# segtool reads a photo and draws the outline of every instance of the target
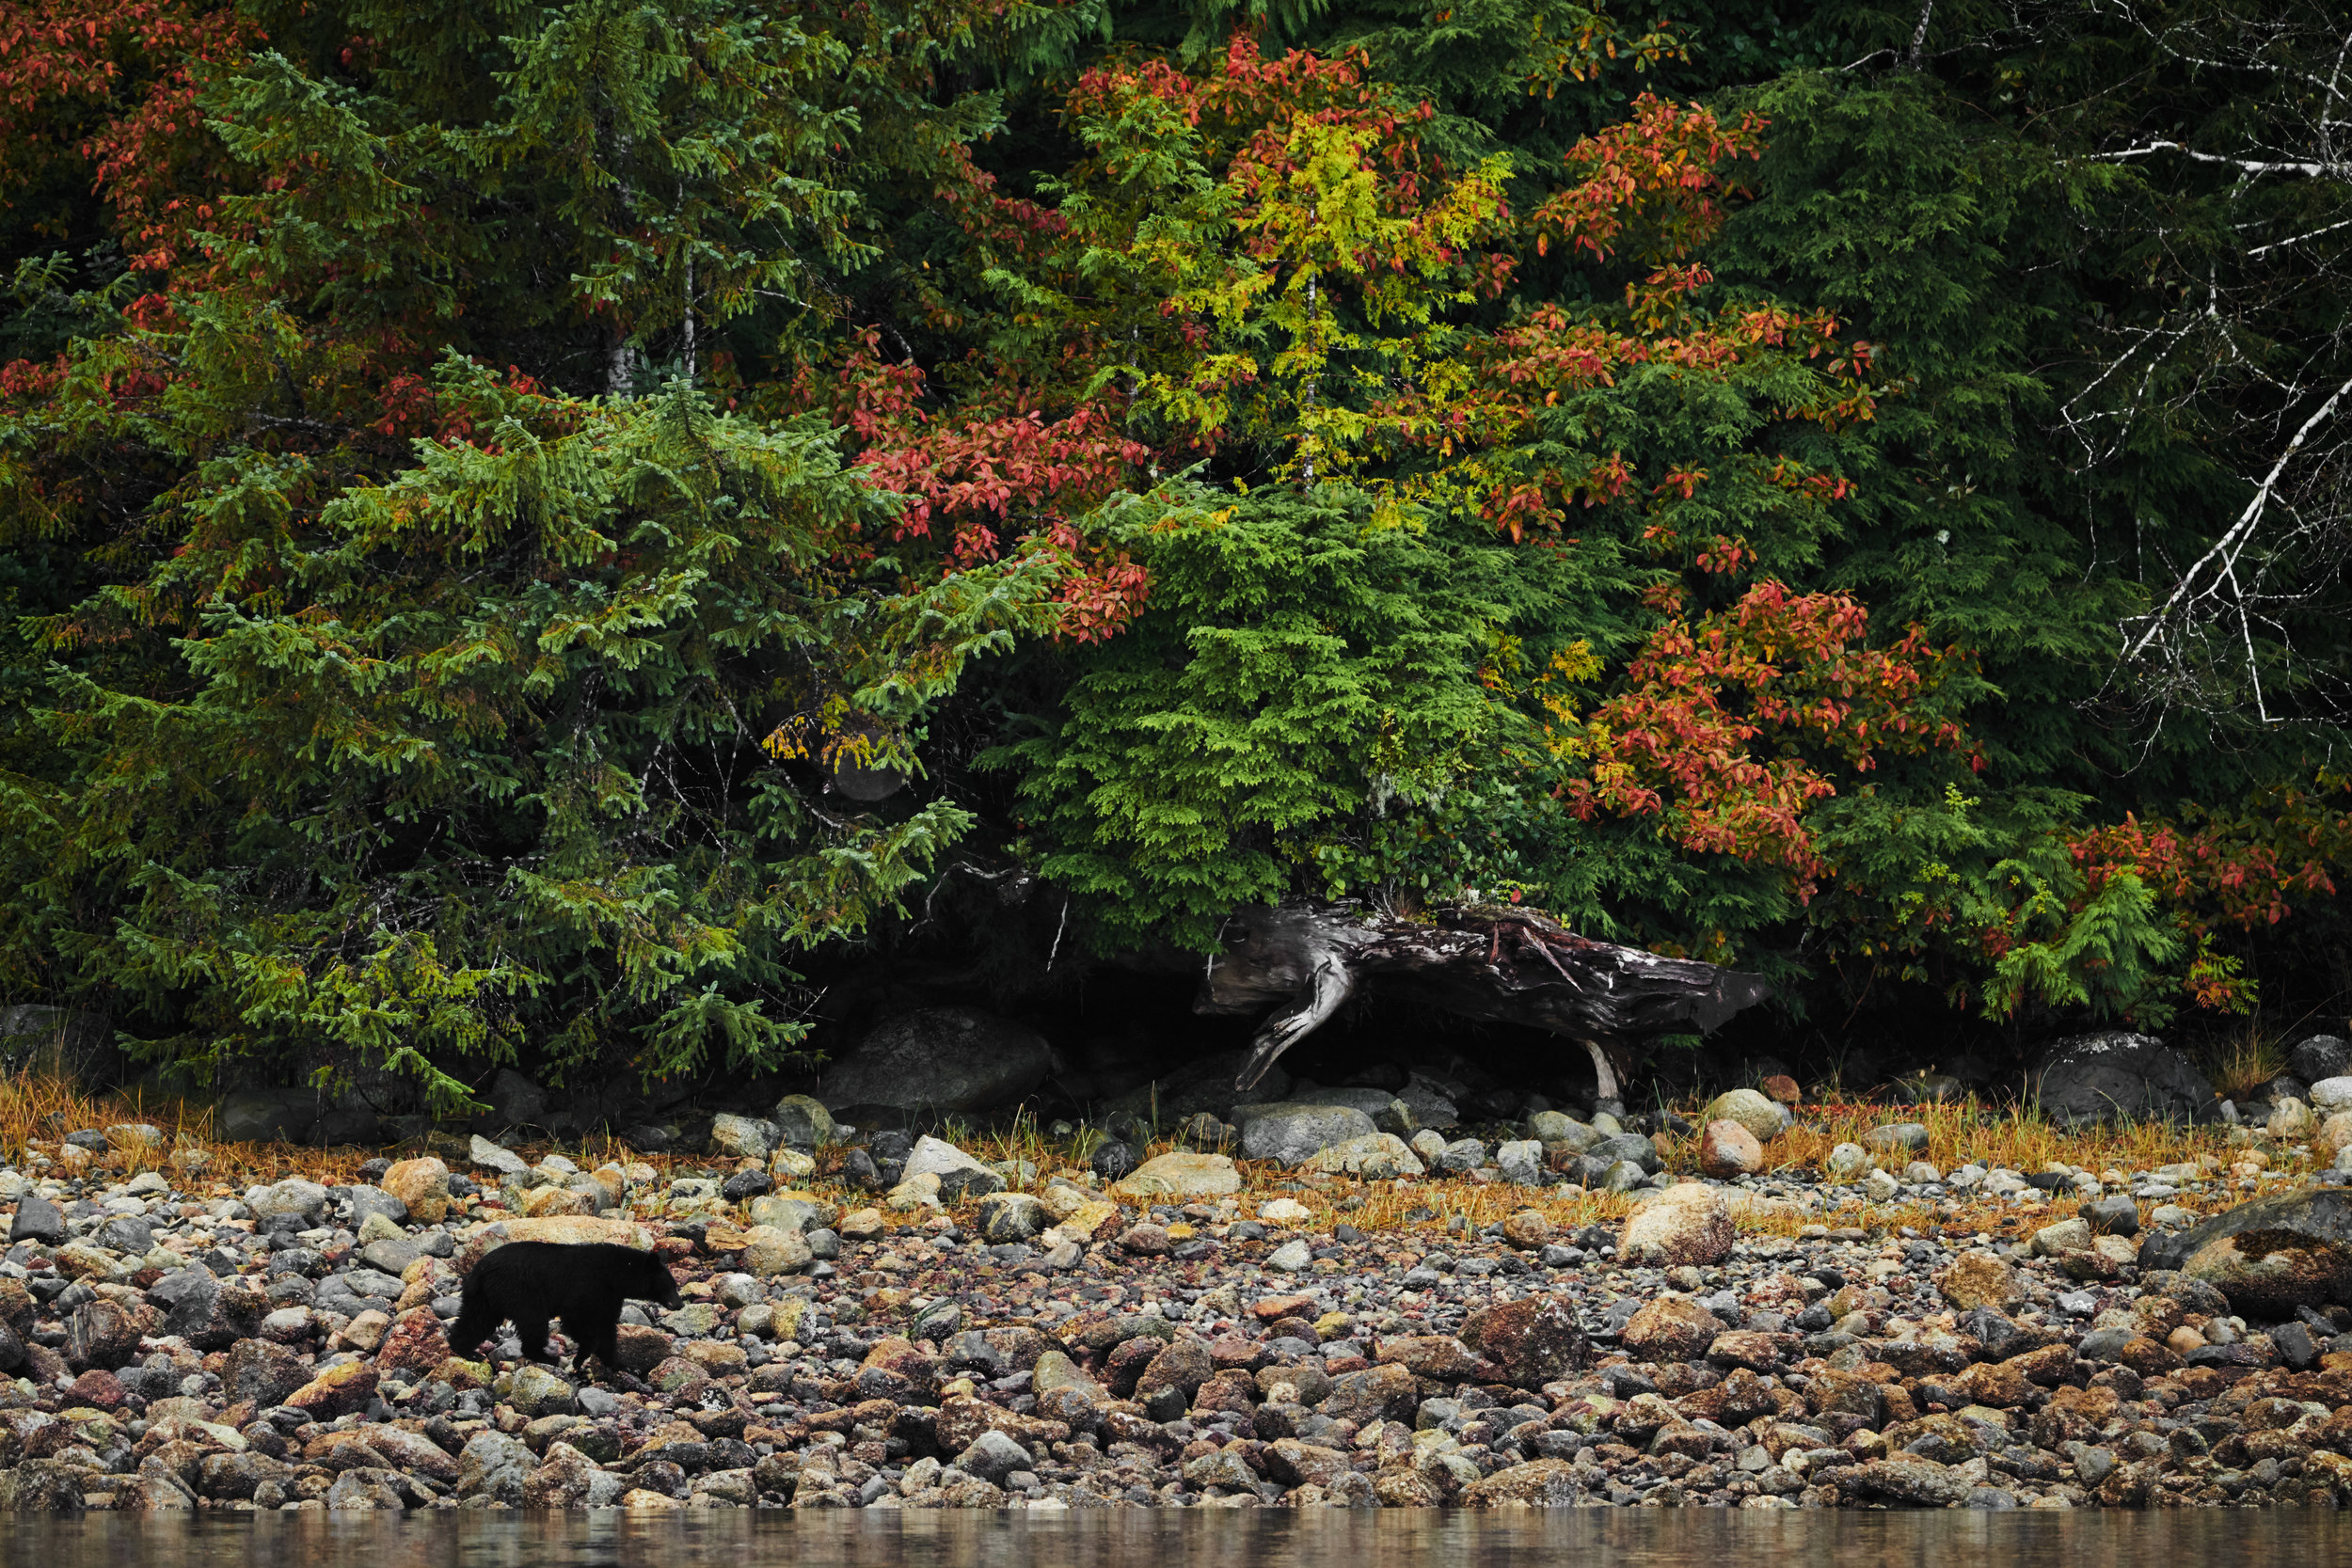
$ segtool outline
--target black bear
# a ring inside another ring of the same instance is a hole
[[[525,1358],[550,1362],[546,1350],[550,1318],[561,1317],[564,1331],[578,1348],[572,1368],[583,1375],[591,1353],[600,1356],[609,1371],[619,1372],[616,1331],[624,1300],[632,1298],[675,1307],[682,1302],[670,1270],[654,1253],[617,1244],[520,1241],[504,1243],[485,1254],[464,1280],[461,1309],[450,1336],[453,1354],[469,1360],[502,1321],[514,1321]]]

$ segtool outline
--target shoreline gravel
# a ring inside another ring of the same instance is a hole
[[[828,1171],[793,1149],[710,1161],[702,1176],[523,1155],[478,1138],[461,1158],[373,1162],[365,1182],[218,1188],[195,1149],[135,1176],[54,1156],[0,1174],[18,1213],[0,1276],[0,1509],[824,1508],[1070,1510],[1104,1507],[2340,1507],[2352,1488],[2352,1312],[2324,1294],[2275,1318],[2236,1307],[2209,1275],[2153,1265],[2200,1209],[2268,1186],[2218,1160],[2135,1172],[1861,1170],[1702,1180],[1645,1171],[1620,1220],[1558,1186],[1560,1140],[1504,1141],[1475,1166],[1400,1188],[1376,1160],[1267,1186],[1216,1153],[1170,1153],[1114,1184],[1088,1171],[982,1163],[933,1138]],[[674,1268],[686,1305],[624,1318],[621,1378],[451,1360],[443,1335],[466,1269],[488,1247],[524,1237],[652,1245]],[[1363,1225],[1329,1198],[1381,1194],[1382,1210],[1457,1185],[1526,1199],[1496,1223]],[[2012,1240],[1977,1223],[1992,1208],[2033,1216]]]

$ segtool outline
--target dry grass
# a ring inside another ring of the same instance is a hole
[[[1928,1148],[1916,1155],[1947,1171],[1971,1161],[2034,1173],[2056,1162],[2093,1172],[2144,1170],[2209,1154],[2229,1160],[2221,1129],[2156,1125],[2065,1131],[2042,1118],[1972,1101],[1902,1109],[1837,1102],[1804,1107],[1799,1123],[1766,1146],[1767,1175],[1817,1170],[1838,1142],[1862,1143],[1868,1130],[1892,1120],[1915,1120],[1928,1128]],[[158,1146],[128,1141],[95,1157],[95,1166],[118,1179],[165,1165],[175,1150],[199,1147],[213,1157],[199,1179],[175,1184],[227,1192],[293,1175],[329,1183],[352,1180],[373,1149],[215,1143],[212,1107],[194,1101],[85,1096],[55,1079],[22,1077],[0,1082],[0,1156],[21,1165],[36,1150],[56,1160],[65,1132],[138,1122],[153,1124],[167,1134]],[[1244,1183],[1236,1204],[1248,1214],[1276,1196],[1294,1197],[1311,1211],[1317,1229],[1343,1222],[1424,1248],[1533,1207],[1562,1228],[1621,1223],[1631,1204],[1622,1194],[1556,1195],[1555,1191],[1453,1179],[1391,1181],[1311,1177],[1268,1162],[1237,1161]],[[2072,1195],[2055,1195],[2031,1210],[1985,1199],[1866,1207],[1816,1213],[1785,1209],[1743,1217],[1745,1229],[1789,1235],[1813,1224],[2010,1233],[2068,1216],[2078,1206]],[[1033,1186],[1082,1164],[1104,1134],[1091,1128],[1057,1139],[1032,1116],[999,1131],[947,1129],[976,1158],[1027,1161],[1037,1168]],[[722,1159],[644,1154],[606,1136],[561,1147],[586,1169],[614,1160],[650,1164],[662,1181],[680,1170],[723,1166]],[[826,1150],[809,1185],[830,1191],[846,1208],[874,1201],[841,1183],[842,1150]],[[1696,1138],[1661,1134],[1657,1141],[1671,1171],[1696,1171]],[[1181,1147],[1164,1139],[1142,1150],[1145,1159]],[[552,1149],[528,1145],[516,1150],[535,1160]],[[973,1204],[950,1211],[969,1221]]]
[[[183,1186],[224,1185],[234,1188],[297,1175],[328,1183],[350,1180],[370,1151],[347,1148],[315,1149],[273,1143],[220,1143],[214,1138],[214,1107],[202,1101],[136,1093],[92,1097],[56,1077],[21,1074],[0,1081],[0,1157],[22,1167],[35,1152],[57,1162],[64,1134],[74,1131],[140,1124],[156,1127],[164,1134],[160,1143],[121,1137],[92,1158],[93,1168],[122,1180],[147,1169],[166,1169]],[[211,1158],[194,1181],[167,1170],[171,1155],[183,1149],[203,1149]]]
[[[2200,1065],[2225,1099],[2241,1100],[2287,1069],[2286,1053],[2282,1037],[2278,1032],[2262,1028],[2258,1020],[2249,1020],[2243,1028],[2212,1043],[2201,1055]]]
[[[2221,1150],[2221,1130],[2162,1123],[2076,1129],[2059,1128],[2040,1115],[1987,1106],[1972,1099],[1963,1102],[1893,1109],[1883,1105],[1836,1103],[1802,1107],[1799,1122],[1766,1146],[1767,1171],[1818,1168],[1839,1142],[1865,1143],[1868,1131],[1890,1122],[1914,1121],[1927,1127],[1927,1149],[1912,1155],[1948,1170],[1972,1162],[2034,1174],[2056,1163],[2093,1171],[2147,1169]],[[1671,1168],[1696,1170],[1696,1138],[1661,1135],[1658,1140]],[[1683,1108],[1686,1118],[1695,1119],[1696,1106]]]

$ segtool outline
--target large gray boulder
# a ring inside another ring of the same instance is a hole
[[[1395,1096],[1409,1106],[1422,1126],[1440,1130],[1451,1129],[1458,1124],[1459,1113],[1454,1086],[1436,1080],[1416,1070]]]
[[[115,1045],[111,1022],[104,1015],[37,1004],[22,1004],[0,1007],[0,1072],[11,1076],[55,1076],[91,1089],[113,1085],[124,1077],[125,1060]]]
[[[8,1243],[36,1242],[50,1245],[63,1245],[70,1234],[68,1223],[57,1206],[36,1193],[26,1192],[19,1200],[8,1236]]]
[[[984,1165],[960,1148],[927,1134],[916,1141],[905,1164],[901,1181],[927,1174],[939,1178],[939,1196],[946,1202],[967,1194],[981,1195],[1002,1191],[1006,1187],[1002,1176]]]
[[[813,1152],[835,1141],[835,1125],[829,1112],[821,1102],[807,1095],[792,1094],[780,1099],[771,1114],[777,1130],[777,1140],[783,1147],[804,1152]]]
[[[2330,1188],[2296,1191],[2243,1203],[2177,1234],[2153,1234],[2142,1246],[2137,1260],[2142,1271],[2176,1271],[2218,1289],[2240,1313],[2270,1322],[2292,1318],[2297,1307],[2352,1301],[2352,1190]]]
[[[1289,1165],[1300,1165],[1328,1148],[1375,1133],[1377,1130],[1364,1112],[1343,1105],[1277,1102],[1235,1107],[1232,1114],[1241,1130],[1241,1150],[1244,1158],[1275,1160]]]
[[[544,1127],[548,1116],[548,1092],[534,1081],[508,1067],[496,1073],[487,1097],[492,1112],[491,1119],[502,1128]]]
[[[2298,1043],[2288,1054],[2288,1072],[2307,1085],[2352,1074],[2352,1041],[2339,1036],[2314,1035]]]
[[[2048,1045],[2028,1077],[2031,1091],[2048,1116],[2061,1122],[2162,1120],[2206,1123],[2218,1119],[2219,1102],[2213,1088],[2183,1054],[2153,1037],[2120,1030],[2060,1038]]]
[[[323,1113],[316,1090],[250,1087],[231,1091],[221,1100],[216,1116],[216,1135],[225,1142],[306,1142],[313,1135]]]
[[[1015,1022],[966,1006],[923,1009],[891,1018],[877,1026],[848,1056],[825,1074],[819,1097],[829,1106],[874,1105],[942,1111],[980,1111],[1012,1103],[1036,1088],[1053,1068],[1052,1049],[1041,1035]]]

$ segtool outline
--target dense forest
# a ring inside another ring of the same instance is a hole
[[[1776,991],[1713,1051],[1994,1055],[2058,1027],[2108,1019],[2209,1041],[2274,1037],[2352,1008],[2352,24],[2320,0],[1804,0],[1608,12],[1549,0],[0,0],[0,997],[102,1014],[144,1061],[195,1076],[389,1069],[453,1108],[507,1061],[554,1080],[774,1070],[902,998],[967,994],[1033,1014],[1182,1008],[1233,911],[1283,899],[1357,900],[1398,920],[1461,906],[1530,907],[1590,936],[1760,973]]]

